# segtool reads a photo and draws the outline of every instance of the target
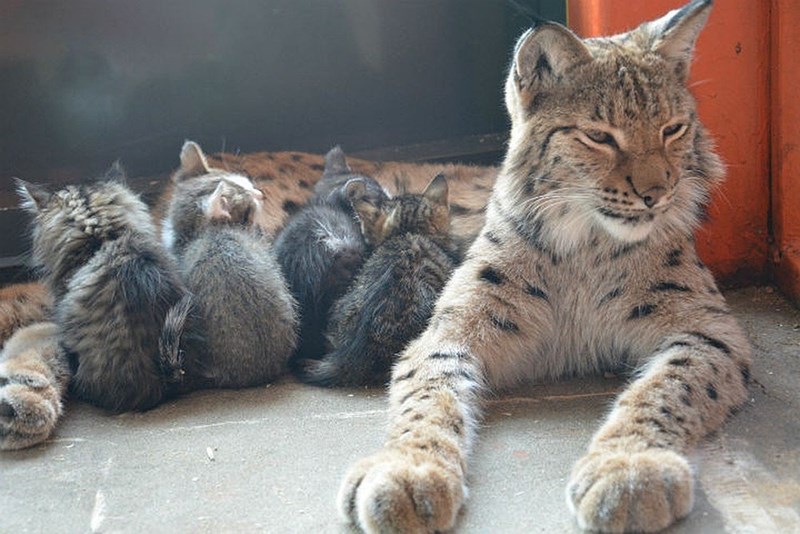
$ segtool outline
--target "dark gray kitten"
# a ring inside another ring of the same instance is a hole
[[[327,327],[327,318],[331,306],[346,290],[363,263],[366,247],[352,204],[356,200],[378,207],[389,196],[373,178],[353,173],[347,164],[342,150],[337,146],[327,154],[324,174],[316,184],[314,197],[288,221],[277,237],[274,248],[293,295],[298,302],[300,315],[300,343],[292,361],[296,362],[301,359],[321,357],[325,351],[324,332]],[[346,184],[356,182],[361,186],[348,188]]]
[[[455,266],[456,250],[449,237],[448,184],[442,175],[437,175],[422,194],[404,194],[386,201],[378,208],[367,202],[354,201],[353,205],[361,222],[363,233],[368,243],[376,248],[364,264],[351,287],[333,306],[326,335],[331,351],[320,360],[307,360],[303,362],[302,380],[308,383],[325,386],[352,386],[385,384],[395,355],[424,330],[431,315],[437,298]],[[347,189],[360,187],[359,183],[350,183]]]
[[[55,299],[55,319],[64,351],[68,356],[73,375],[71,388],[75,396],[112,411],[143,410],[153,407],[175,390],[181,373],[181,363],[174,352],[164,349],[178,343],[189,301],[173,260],[158,240],[146,206],[124,183],[121,169],[115,165],[105,180],[84,185],[68,186],[52,193],[19,180],[18,187],[24,208],[33,214],[33,257],[44,273],[44,279]]]
[[[165,229],[177,255],[182,276],[194,299],[194,312],[188,320],[180,348],[186,353],[185,386],[189,389],[216,387],[244,387],[264,384],[284,373],[297,341],[297,322],[295,305],[267,239],[253,223],[261,207],[262,193],[245,177],[209,168],[200,147],[188,141],[181,152],[181,166],[169,210]]]

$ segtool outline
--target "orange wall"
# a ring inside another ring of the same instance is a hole
[[[772,0],[772,80],[772,218],[774,234],[772,257],[775,264],[776,280],[783,289],[800,304],[800,99],[797,92],[800,87],[800,62],[797,55],[800,50],[800,3],[796,0]]]
[[[689,84],[698,101],[700,117],[717,142],[718,150],[728,168],[726,183],[714,197],[710,210],[711,219],[698,235],[698,252],[723,282],[744,283],[762,280],[767,273],[769,235],[768,218],[770,198],[769,169],[770,162],[769,135],[770,100],[769,85],[769,50],[770,2],[759,0],[724,0],[715,3],[709,20],[698,42]],[[685,4],[685,0],[568,0],[568,25],[581,36],[591,36],[619,33]],[[793,5],[798,0],[778,0]]]

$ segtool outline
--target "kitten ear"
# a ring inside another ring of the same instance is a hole
[[[351,203],[363,199],[366,194],[366,185],[363,179],[356,178],[350,180],[345,184],[345,188],[346,194],[348,199]]]
[[[175,181],[185,178],[211,173],[211,168],[208,163],[206,157],[201,148],[197,143],[187,140],[182,147],[180,154],[180,160],[181,164],[179,169],[174,176]]]
[[[18,178],[14,178],[17,192],[20,197],[20,207],[30,213],[38,213],[42,207],[46,205],[52,196],[48,191],[41,186],[35,185]]]
[[[341,147],[337,145],[326,154],[325,159],[325,165],[324,174],[343,174],[352,172],[352,170],[347,163],[345,155]]]
[[[555,85],[558,81],[572,66],[592,60],[591,53],[576,35],[564,26],[554,23],[546,23],[533,28],[521,36],[517,43],[508,83],[518,94],[524,107],[528,108],[536,94]]]
[[[448,183],[443,173],[438,173],[426,187],[422,194],[424,198],[436,205],[444,206],[448,206]]]
[[[224,182],[220,182],[215,190],[208,199],[205,212],[210,221],[230,221],[231,218],[229,202],[227,198],[228,188]]]
[[[126,182],[127,176],[126,172],[123,167],[120,161],[116,160],[106,172],[104,176],[104,181],[111,181],[123,184]]]
[[[712,5],[712,0],[694,0],[680,9],[674,10],[659,19],[644,24],[641,28],[650,35],[654,43],[654,50],[670,63],[678,78],[683,81],[687,79],[696,41],[709,17]]]

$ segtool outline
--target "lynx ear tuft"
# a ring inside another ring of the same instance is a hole
[[[649,33],[654,45],[654,50],[664,58],[672,67],[678,78],[685,82],[688,77],[689,70],[698,36],[708,20],[712,5],[712,0],[694,0],[680,9],[674,10],[659,19],[643,24],[640,28]]]
[[[517,87],[520,92],[529,91],[536,91],[550,86],[563,76],[572,66],[588,61],[592,59],[591,53],[576,35],[565,27],[555,23],[547,23],[536,27],[525,33],[519,40],[515,49],[512,75],[515,79]]]

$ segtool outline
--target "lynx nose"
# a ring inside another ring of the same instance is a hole
[[[635,183],[631,176],[626,176],[626,180],[630,186],[635,195],[642,199],[647,208],[653,208],[666,193],[667,189],[663,186],[659,185],[654,185],[642,191],[637,188]]]
[[[643,193],[636,192],[637,195],[641,197],[647,208],[651,208],[656,205],[659,201],[664,195],[666,191],[664,187],[657,186]]]

